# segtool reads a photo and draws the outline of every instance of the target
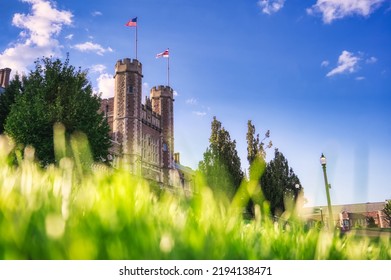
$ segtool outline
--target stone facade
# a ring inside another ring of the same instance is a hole
[[[105,114],[111,130],[112,148],[110,152],[113,158],[121,159],[121,164],[132,173],[167,186],[174,187],[179,185],[185,187],[190,184],[188,175],[188,169],[182,167],[174,158],[174,100],[173,89],[168,86],[157,86],[152,88],[149,96],[142,102],[142,64],[135,59],[126,58],[117,62],[115,66],[114,86],[114,97],[101,100],[101,111]]]
[[[2,68],[4,69],[0,69],[0,93],[2,93],[9,84],[11,69],[9,68]]]

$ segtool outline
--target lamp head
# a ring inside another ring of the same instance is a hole
[[[327,162],[327,160],[323,153],[322,154],[320,158],[320,162],[322,166],[325,166]]]

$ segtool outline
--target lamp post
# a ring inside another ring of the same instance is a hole
[[[320,159],[321,166],[322,164],[323,172],[324,176],[326,193],[328,206],[329,217],[328,222],[330,231],[333,227],[334,227],[332,211],[330,197],[329,190],[330,186],[328,183],[326,171],[326,166],[327,162],[326,158],[322,152]]]

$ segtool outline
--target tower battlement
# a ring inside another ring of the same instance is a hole
[[[159,96],[163,96],[173,98],[173,90],[170,86],[166,86],[160,85],[159,86],[155,86],[152,88],[151,89],[151,97],[153,98]]]
[[[167,90],[172,91],[174,90],[169,86],[159,85],[160,86],[155,86],[151,89],[156,91],[159,90],[163,90],[161,91],[165,90],[163,91]]]
[[[142,64],[137,59],[123,58],[125,59],[118,60],[115,66],[115,71],[116,73],[127,72],[136,72],[140,74],[141,76],[142,70]]]

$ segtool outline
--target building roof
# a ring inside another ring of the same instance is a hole
[[[380,211],[384,209],[385,205],[386,202],[369,202],[365,203],[350,204],[340,205],[332,205],[332,208],[333,216],[345,211],[351,213],[365,213],[369,212]],[[317,206],[313,207],[307,207],[303,208],[303,212],[301,212],[305,215],[309,215],[320,212],[320,208],[322,208],[323,213],[328,213],[328,207],[326,206]]]

